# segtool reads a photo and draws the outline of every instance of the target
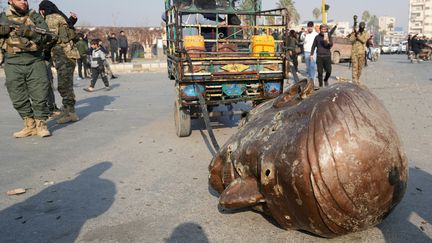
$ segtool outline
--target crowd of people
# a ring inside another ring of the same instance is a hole
[[[407,55],[410,57],[411,53],[413,54],[411,58],[413,59],[420,60],[425,60],[429,59],[431,54],[432,48],[429,44],[427,43],[431,41],[425,36],[421,36],[417,34],[413,34],[415,35],[408,35],[408,41],[407,45],[408,45],[407,51]]]
[[[317,79],[318,83],[317,88],[328,86],[328,81],[332,72],[332,55],[331,50],[333,46],[333,35],[337,27],[337,24],[329,30],[327,25],[315,25],[313,21],[308,21],[306,30],[303,28],[298,32],[291,30],[283,37],[277,32],[272,33],[275,39],[287,38],[287,47],[291,62],[295,72],[298,72],[298,56],[302,54],[306,65],[306,77],[313,80]],[[356,83],[360,83],[360,78],[363,67],[367,65],[367,59],[371,59],[373,45],[372,36],[367,33],[365,29],[365,22],[359,24],[359,29],[350,34],[348,37],[352,45],[351,59],[352,69],[352,81]]]
[[[111,89],[107,74],[116,79],[106,59],[108,52],[103,46],[101,39],[94,39],[89,42],[85,34],[76,32],[75,25],[78,19],[76,14],[71,12],[69,17],[60,11],[55,4],[48,0],[44,0],[40,2],[38,11],[30,10],[27,0],[8,0],[8,6],[0,15],[0,38],[4,51],[4,68],[6,79],[5,84],[13,106],[24,121],[24,128],[12,135],[16,138],[35,136],[46,137],[52,135],[47,126],[47,120],[52,119],[61,124],[79,121],[79,117],[75,110],[76,99],[73,85],[75,69],[78,65],[78,80],[91,77],[90,86],[84,90],[90,92],[94,91],[95,83],[100,76],[107,91]],[[118,39],[113,32],[108,39],[113,62],[126,62],[126,57],[128,42],[125,34],[122,30]],[[62,109],[58,108],[55,101],[54,88],[54,80],[51,68],[55,68],[57,72],[57,89],[62,99]],[[119,49],[121,54],[116,54]]]

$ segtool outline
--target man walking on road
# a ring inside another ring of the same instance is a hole
[[[314,24],[311,20],[307,25],[307,33],[305,34],[304,41],[303,50],[304,48],[304,55],[306,66],[306,70],[308,78],[313,80],[315,79],[316,71],[316,64],[313,60],[312,62],[310,56],[312,55],[311,51],[314,40],[318,33],[314,31]]]
[[[51,135],[47,127],[46,122],[49,114],[47,102],[49,83],[46,67],[43,56],[42,50],[48,39],[48,37],[32,30],[32,27],[37,27],[45,30],[49,30],[47,24],[39,14],[29,8],[27,0],[9,0],[7,9],[0,16],[0,23],[6,23],[0,25],[0,36],[5,42],[5,63],[6,87],[14,107],[24,121],[24,128],[20,131],[13,134],[14,137],[21,138],[36,135],[42,137],[46,137]],[[10,27],[7,23],[8,21],[15,21],[24,24],[16,29]]]
[[[79,118],[75,112],[75,104],[76,102],[73,87],[73,76],[76,64],[76,60],[80,58],[79,53],[73,41],[77,38],[75,30],[73,26],[76,22],[76,17],[74,20],[67,18],[65,14],[59,10],[55,4],[47,0],[43,0],[39,5],[39,11],[46,21],[51,31],[55,33],[58,36],[52,49],[52,57],[58,73],[58,90],[64,101],[62,101],[64,108],[62,117],[57,120],[57,123],[62,124],[70,122],[75,122],[79,120]]]
[[[320,34],[316,36],[312,46],[311,53],[311,61],[313,61],[314,57],[313,53],[317,50],[317,54],[316,61],[318,69],[318,75],[319,87],[323,87],[323,71],[325,70],[326,74],[324,80],[324,85],[328,87],[328,81],[331,75],[332,69],[331,54],[331,50],[333,43],[332,36],[328,33],[328,29],[326,25],[320,25]]]
[[[359,30],[352,33],[349,38],[352,43],[352,53],[351,57],[352,63],[352,81],[359,84],[360,82],[360,78],[363,66],[365,65],[365,55],[366,51],[365,47],[368,39],[369,39],[369,35],[365,30],[365,22],[361,22],[359,25]]]
[[[120,50],[120,62],[126,62],[127,60],[128,42],[128,40],[124,32],[125,31],[120,31],[120,35],[118,39],[118,42]]]

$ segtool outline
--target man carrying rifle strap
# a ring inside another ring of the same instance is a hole
[[[49,84],[46,67],[43,58],[42,50],[48,40],[49,36],[32,31],[33,26],[43,29],[48,30],[48,26],[42,17],[37,13],[29,9],[27,0],[9,0],[7,8],[0,15],[0,38],[3,40],[2,47],[6,51],[5,56],[5,63],[6,87],[14,107],[24,121],[24,129],[13,134],[14,137],[19,138],[36,135],[42,137],[51,136],[46,124],[49,112],[47,105],[47,97]],[[8,25],[11,22],[16,22],[21,24],[12,26]]]
[[[366,43],[369,38],[369,34],[365,31],[365,26],[366,28],[365,22],[361,22],[359,25],[359,30],[354,29],[354,33],[351,34],[349,38],[352,44],[352,53],[351,57],[352,67],[352,81],[356,83],[360,83],[360,78],[363,66],[365,65],[365,55],[366,51],[365,47]]]

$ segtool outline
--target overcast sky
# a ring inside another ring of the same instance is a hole
[[[88,24],[100,26],[159,26],[161,22],[161,16],[164,6],[164,0],[52,0],[62,10],[66,13],[70,11],[75,11],[79,16],[80,20],[80,24]],[[396,26],[402,27],[406,30],[408,23],[408,13],[409,5],[408,0],[326,0],[330,6],[329,19],[334,19],[337,21],[352,21],[352,17],[355,13],[360,16],[364,10],[368,10],[372,14],[379,16],[391,16],[396,17]],[[309,20],[313,20],[312,10],[321,5],[321,0],[297,0],[295,5],[301,16],[302,21]],[[275,8],[277,0],[263,0],[263,9]],[[37,9],[38,0],[29,0],[30,6]],[[0,0],[3,4],[7,0]]]

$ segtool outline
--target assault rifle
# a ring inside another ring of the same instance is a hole
[[[34,26],[27,26],[30,27],[30,30],[36,33],[43,35],[47,35],[53,38],[57,38],[58,36],[54,32],[47,30],[46,29]],[[0,25],[4,26],[8,26],[13,29],[18,29],[23,27],[25,25],[21,23],[16,21],[10,20],[6,20],[8,21],[4,21],[0,22]]]
[[[353,30],[356,35],[357,33],[358,20],[358,16],[356,15],[353,16],[354,24]]]

